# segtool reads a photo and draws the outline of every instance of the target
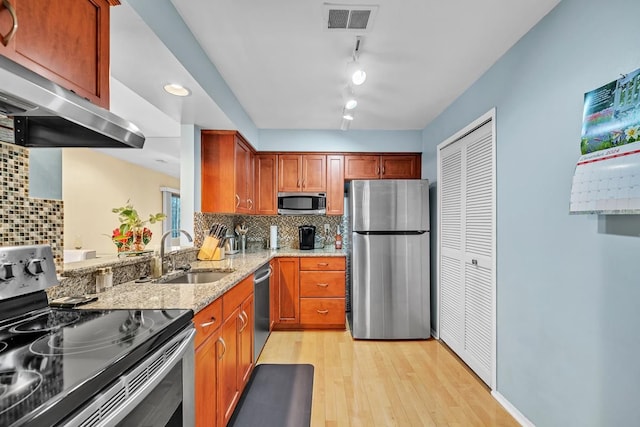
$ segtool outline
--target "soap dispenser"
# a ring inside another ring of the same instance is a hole
[[[337,226],[337,229],[335,239],[335,249],[342,249],[342,237],[340,233],[340,226]]]

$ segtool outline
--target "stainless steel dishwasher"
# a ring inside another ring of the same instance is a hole
[[[270,331],[270,278],[272,271],[268,262],[255,271],[254,277],[254,317],[255,321],[254,326],[254,360],[256,362],[262,350],[269,335]]]

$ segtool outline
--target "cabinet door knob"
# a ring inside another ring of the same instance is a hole
[[[478,260],[476,259],[472,259],[472,265],[477,266],[478,264]]]
[[[9,0],[2,0],[2,4],[8,11],[12,19],[13,24],[10,30],[6,35],[2,35],[0,40],[4,46],[7,46],[14,36],[18,28],[18,23],[17,16],[15,10],[11,4]]]

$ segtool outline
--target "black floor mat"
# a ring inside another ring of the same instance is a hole
[[[309,364],[260,364],[255,367],[250,379],[240,399],[228,426],[241,427],[301,427],[310,425],[313,384],[314,366]]]

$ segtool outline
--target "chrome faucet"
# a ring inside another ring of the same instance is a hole
[[[165,249],[165,239],[175,231],[177,231],[185,235],[189,242],[193,242],[192,236],[186,231],[181,229],[171,229],[163,234],[161,238],[160,249],[160,257],[162,261],[162,275],[166,274],[168,269],[164,261]]]

